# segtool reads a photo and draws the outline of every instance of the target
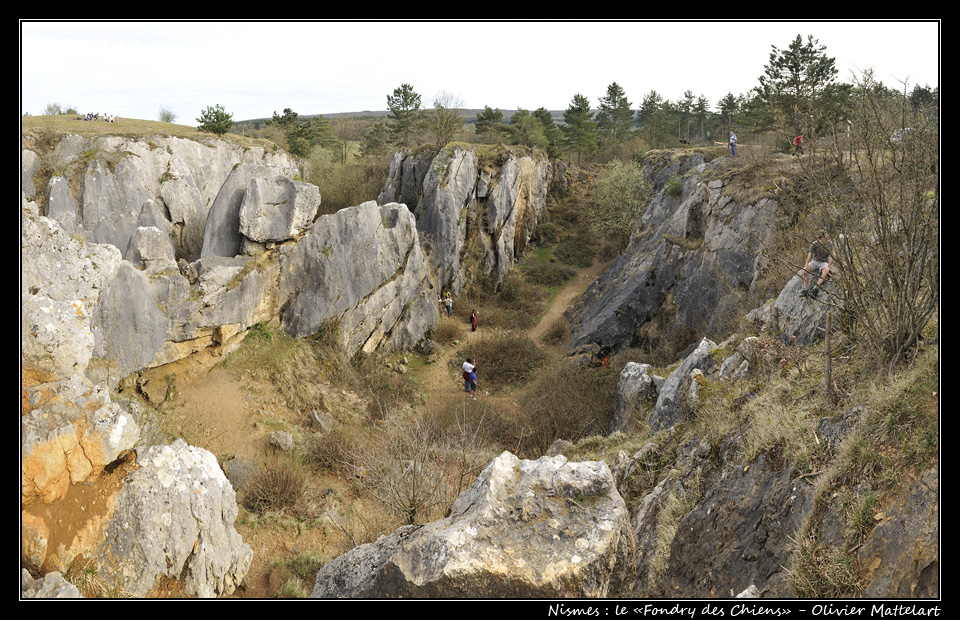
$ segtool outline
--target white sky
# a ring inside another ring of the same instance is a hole
[[[836,61],[840,79],[848,81],[852,72],[870,68],[886,85],[897,88],[900,81],[937,87],[940,73],[940,22],[930,21],[807,22],[773,21],[548,22],[484,21],[416,22],[379,22],[21,21],[21,113],[40,114],[51,101],[85,111],[156,120],[161,105],[175,112],[179,123],[192,125],[205,107],[220,103],[238,120],[267,117],[288,107],[303,115],[386,109],[386,97],[404,82],[412,85],[428,107],[439,91],[457,96],[465,108],[566,109],[575,93],[586,95],[594,107],[611,82],[619,83],[636,110],[645,95],[655,89],[664,99],[677,100],[687,90],[707,97],[713,107],[728,92],[739,96],[757,85],[773,46],[784,50],[796,36],[812,34]]]

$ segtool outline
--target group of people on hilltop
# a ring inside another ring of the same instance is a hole
[[[98,120],[108,122],[116,122],[116,115],[102,115],[98,112],[96,113],[88,113],[81,117],[77,117],[76,121],[77,120],[92,121],[96,121]]]

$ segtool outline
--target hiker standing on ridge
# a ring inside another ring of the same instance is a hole
[[[731,130],[729,140],[731,152],[731,157],[735,157],[737,138],[736,134]]]

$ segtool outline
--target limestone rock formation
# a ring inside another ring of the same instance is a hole
[[[102,527],[103,537],[90,553],[99,559],[99,575],[109,584],[138,597],[145,596],[156,589],[162,578],[180,579],[187,595],[202,597],[215,597],[232,593],[248,571],[254,553],[233,527],[238,511],[234,490],[211,453],[178,440],[170,446],[151,446],[138,455],[139,468],[127,477],[115,500],[115,509]]]
[[[60,598],[81,598],[79,591],[74,585],[67,582],[59,572],[52,572],[39,579],[34,579],[26,569],[21,569],[21,575],[20,594],[21,598],[55,599]]]
[[[761,455],[756,461],[740,465],[733,473],[709,488],[700,502],[680,523],[671,546],[671,563],[662,585],[664,592],[681,591],[692,597],[730,597],[755,584],[766,599],[793,596],[792,586],[783,565],[793,539],[813,507],[813,485],[798,479],[791,467],[778,464]]]
[[[22,504],[27,505],[34,501],[50,503],[62,498],[70,485],[94,479],[123,452],[134,447],[139,437],[139,429],[132,416],[110,400],[106,390],[89,382],[83,375],[76,374],[51,383],[37,384],[26,388],[24,405],[21,415],[21,462]]]
[[[564,456],[546,457],[526,462],[505,451],[485,469],[476,483],[456,500],[447,518],[420,527],[406,526],[372,544],[363,545],[326,564],[317,575],[313,598],[337,597],[412,597],[501,598],[616,597],[622,592],[632,568],[634,546],[627,509],[604,462],[569,462]]]
[[[648,416],[647,421],[652,428],[657,430],[671,426],[680,421],[684,415],[684,405],[692,373],[697,370],[711,370],[714,362],[712,354],[717,345],[705,337],[678,368],[672,372],[660,389],[655,407]]]
[[[585,343],[598,343],[614,350],[638,344],[643,339],[642,326],[656,319],[658,335],[666,341],[681,340],[680,350],[701,335],[722,331],[743,307],[754,307],[761,302],[754,287],[764,261],[763,248],[774,247],[778,204],[773,194],[756,199],[739,198],[731,188],[736,187],[725,167],[730,165],[729,158],[721,158],[708,164],[697,153],[674,162],[648,164],[645,171],[656,192],[628,246],[606,273],[591,286],[573,310],[571,350]],[[681,175],[682,191],[675,197],[666,190],[666,181],[674,175]]]
[[[394,203],[380,206],[372,201],[320,218],[295,246],[281,252],[281,275],[278,286],[278,295],[282,300],[281,320],[285,330],[296,338],[317,332],[329,320],[339,324],[339,337],[345,350],[371,352],[379,348],[413,347],[436,322],[439,315],[426,259],[420,246],[413,215],[405,206]]]
[[[644,403],[656,400],[657,390],[652,378],[648,373],[651,367],[649,364],[639,364],[635,362],[628,362],[621,371],[617,386],[614,416],[609,431],[611,433],[625,429],[640,411]]]
[[[440,287],[458,293],[472,276],[466,264],[471,257],[479,263],[479,272],[499,284],[522,252],[534,233],[551,187],[563,173],[544,156],[517,151],[501,154],[503,161],[499,166],[483,163],[481,154],[475,149],[457,146],[444,149],[435,154],[427,150],[415,154],[405,151],[397,154],[391,162],[390,173],[378,200],[381,204],[396,202],[406,203],[417,216],[417,224]]]

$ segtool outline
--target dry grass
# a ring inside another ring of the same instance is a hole
[[[77,115],[58,115],[54,116],[27,116],[21,118],[21,133],[24,137],[29,136],[36,139],[44,135],[55,135],[74,134],[89,138],[103,136],[120,136],[134,138],[154,135],[178,137],[201,141],[213,139],[226,140],[245,147],[258,146],[271,149],[275,148],[274,143],[264,139],[253,139],[230,133],[219,136],[209,132],[203,132],[193,126],[138,119],[121,118],[115,123],[100,121],[91,121],[77,120]]]

